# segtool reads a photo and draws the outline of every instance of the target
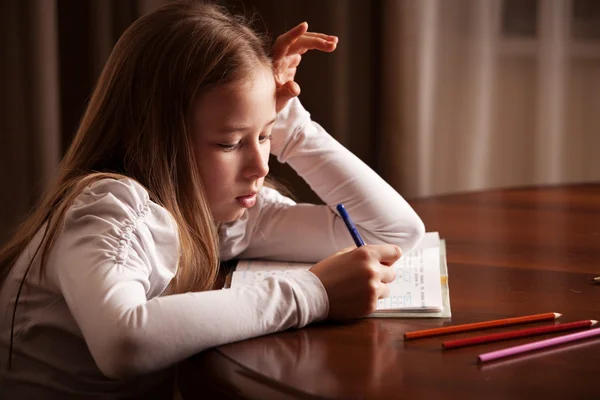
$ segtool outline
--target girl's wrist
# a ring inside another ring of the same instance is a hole
[[[310,120],[310,113],[304,109],[298,98],[294,98],[289,100],[283,109],[277,114],[277,118],[273,126],[271,141],[271,149],[270,151],[274,156],[279,157],[286,145],[303,124],[308,120]]]

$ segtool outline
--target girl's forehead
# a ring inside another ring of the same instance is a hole
[[[266,66],[262,64],[258,64],[256,67],[251,70],[248,74],[243,77],[239,78],[239,83],[246,86],[251,89],[254,85],[260,84],[261,85],[265,85],[275,84],[275,80],[272,68],[270,66]]]
[[[232,81],[219,83],[202,94],[213,97],[222,96],[226,96],[244,91],[249,91],[259,89],[263,87],[271,89],[271,86],[275,86],[275,80],[271,66],[258,65],[242,76]]]
[[[266,68],[260,68],[244,79],[217,86],[200,96],[195,105],[194,114],[195,125],[212,131],[221,130],[225,124],[228,131],[232,126],[262,126],[268,121],[272,120],[275,115],[276,86],[272,71]]]

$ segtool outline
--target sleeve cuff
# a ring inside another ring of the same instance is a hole
[[[288,277],[294,288],[294,292],[296,303],[298,307],[298,321],[297,328],[301,328],[311,323],[326,319],[329,312],[329,303],[327,293],[322,283],[316,275],[309,271],[292,271]]]

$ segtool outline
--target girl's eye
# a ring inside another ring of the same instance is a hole
[[[225,151],[232,151],[236,149],[240,146],[241,142],[238,142],[234,144],[218,144],[219,147]]]
[[[268,135],[259,136],[259,143],[262,143],[266,142],[266,141],[271,139],[271,135],[270,134]]]
[[[230,144],[220,143],[218,145],[222,150],[227,151],[232,151],[236,150],[242,146],[242,141],[238,141],[238,142],[234,144]],[[271,135],[267,135],[262,135],[258,137],[259,143],[265,143],[266,141],[271,139]]]

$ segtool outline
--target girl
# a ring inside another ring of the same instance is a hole
[[[333,52],[338,41],[335,37],[308,32],[305,22],[276,39],[271,60],[261,39],[244,21],[213,5],[186,1],[171,3],[137,21],[122,35],[107,63],[85,113],[76,136],[61,165],[59,175],[44,201],[0,254],[2,273],[1,309],[6,311],[1,327],[0,357],[4,361],[2,391],[17,398],[111,398],[160,396],[169,391],[172,366],[183,359],[214,346],[305,325],[324,319],[340,320],[366,316],[374,310],[378,299],[388,295],[386,283],[395,278],[389,266],[421,239],[425,227],[402,197],[312,120],[297,99],[299,88],[293,79],[302,54],[311,49]],[[257,258],[316,262],[311,270],[284,277],[272,277],[254,286],[223,290],[215,286],[220,259]],[[268,153],[294,168],[327,205],[297,204],[263,184],[268,171]],[[334,253],[353,242],[343,222],[332,209],[343,202],[369,246]]]

